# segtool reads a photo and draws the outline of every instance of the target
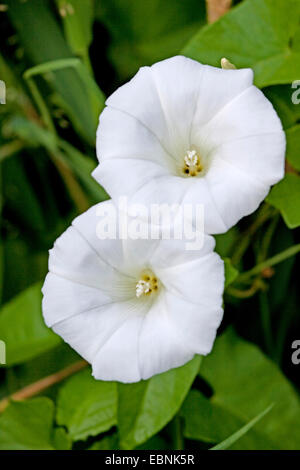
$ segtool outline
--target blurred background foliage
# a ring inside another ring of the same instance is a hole
[[[292,82],[300,79],[300,0],[250,0],[232,2],[232,9],[215,23],[208,24],[205,0],[7,0],[0,7],[0,77],[7,85],[6,105],[0,105],[0,337],[7,344],[7,365],[0,367],[0,449],[101,449],[134,448],[167,449],[176,448],[207,449],[225,440],[220,448],[251,449],[300,449],[299,365],[292,364],[292,342],[300,338],[299,295],[299,262],[295,256],[299,249],[300,202],[300,96]],[[213,353],[206,359],[196,358],[185,366],[134,385],[96,382],[75,353],[44,325],[41,315],[41,285],[47,271],[48,251],[73,218],[93,204],[109,197],[89,175],[95,166],[95,135],[99,114],[104,106],[105,97],[130,78],[138,68],[179,53],[218,67],[221,57],[225,56],[238,67],[253,67],[255,74],[255,82],[272,102],[280,116],[287,135],[287,154],[286,177],[272,191],[256,213],[244,219],[226,234],[217,237],[217,250],[226,261],[225,315]],[[39,396],[30,400],[8,404],[5,398],[21,390],[20,398]]]

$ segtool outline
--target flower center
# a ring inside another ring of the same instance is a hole
[[[196,151],[197,150],[188,150],[185,156],[184,157],[184,165],[182,169],[183,172],[185,176],[192,176],[192,177],[197,175],[203,171],[203,166],[200,158]]]
[[[158,291],[158,280],[153,273],[144,273],[139,280],[136,285],[136,297],[140,298],[139,297],[147,295],[147,296],[154,292]]]

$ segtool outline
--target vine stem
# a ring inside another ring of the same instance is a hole
[[[89,364],[85,361],[81,360],[55,373],[37,381],[23,388],[9,396],[5,398],[0,401],[0,413],[4,411],[9,404],[11,400],[16,401],[21,401],[30,398],[39,394],[49,387],[62,381],[68,377],[85,368]]]
[[[232,256],[232,262],[235,266],[239,263],[248,247],[250,243],[253,236],[260,227],[270,218],[276,213],[273,208],[265,203],[261,207],[258,212],[257,218],[255,220],[246,231],[241,234],[240,240],[238,244],[234,243],[234,252]]]
[[[241,299],[245,299],[251,297],[257,293],[258,291],[262,289],[263,285],[261,282],[254,282],[252,286],[249,289],[243,290],[238,289],[234,287],[230,286],[226,289],[226,293],[234,297]],[[256,281],[260,281],[259,279]]]
[[[209,23],[213,23],[226,13],[230,9],[232,2],[232,0],[206,0],[207,14],[207,19]]]
[[[300,243],[293,246],[264,261],[258,264],[251,269],[245,272],[238,276],[235,282],[246,281],[253,276],[261,273],[264,269],[275,265],[300,252]]]
[[[15,140],[1,146],[0,151],[0,162],[1,162],[5,159],[13,155],[18,152],[24,148],[24,143],[19,140]]]

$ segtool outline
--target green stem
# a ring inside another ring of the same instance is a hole
[[[254,267],[238,276],[235,282],[243,282],[256,275],[261,273],[264,269],[275,265],[282,262],[287,259],[295,255],[300,252],[300,244],[297,244],[264,261],[264,262],[258,264]]]
[[[260,308],[261,318],[262,327],[264,335],[264,339],[266,350],[270,357],[273,357],[273,341],[272,337],[271,316],[270,311],[267,294],[266,292],[260,292],[259,297]]]
[[[176,415],[173,421],[173,442],[174,450],[183,450],[184,448],[184,441],[182,431],[182,423],[181,419],[179,415]]]
[[[242,233],[239,242],[234,244],[234,251],[232,257],[232,264],[237,265],[240,261],[247,249],[251,241],[254,234],[265,222],[269,218],[273,215],[273,208],[266,204],[264,204],[260,209],[257,217],[253,224],[248,228],[246,232]]]
[[[263,286],[261,282],[254,282],[252,286],[248,289],[244,290],[241,290],[234,287],[230,286],[226,289],[226,293],[233,297],[235,297],[241,299],[245,299],[251,297],[256,294],[259,290],[261,290]]]
[[[267,229],[263,238],[260,251],[257,258],[257,262],[260,263],[264,261],[267,257],[270,245],[277,226],[280,219],[280,215],[278,212],[273,219],[271,221]]]
[[[28,86],[37,105],[42,117],[44,123],[51,132],[56,136],[56,130],[51,116],[43,98],[39,91],[37,86],[32,78],[28,77],[24,74],[24,77],[28,79],[27,80]]]
[[[19,140],[15,140],[1,146],[0,151],[0,162],[1,162],[5,159],[13,155],[21,150],[25,147],[24,143]]]

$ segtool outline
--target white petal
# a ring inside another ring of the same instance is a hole
[[[105,364],[104,369],[109,366],[111,360],[116,353],[119,358],[119,368],[121,371],[122,355],[126,353],[119,350],[114,351],[114,338],[119,337],[119,348],[126,347],[126,343],[131,339],[125,336],[121,338],[118,336],[117,332],[122,330],[127,321],[132,321],[145,313],[145,307],[143,302],[137,302],[137,298],[126,302],[117,302],[80,313],[58,323],[53,326],[53,330],[58,334],[74,349],[89,362],[93,364],[98,356],[103,358]],[[108,351],[108,347],[111,350],[103,355],[103,351]],[[129,369],[132,368],[129,362]],[[119,378],[115,375],[114,379]],[[115,370],[111,373],[117,373]],[[134,363],[132,366],[134,371]],[[110,378],[105,379],[110,381]],[[111,349],[109,345],[112,345]]]
[[[131,196],[130,201],[131,204],[145,204],[148,208],[152,204],[181,204],[185,194],[191,185],[191,181],[187,178],[182,178],[174,176],[164,175],[163,176],[155,178],[150,181],[143,186],[141,186],[139,190]]]
[[[194,352],[201,355],[206,355],[211,352],[218,328],[220,325],[223,315],[223,310],[221,305],[212,307],[205,306],[200,304],[189,302],[178,296],[168,293],[166,300],[167,310],[169,311],[170,319],[175,328],[177,329],[178,333]]]
[[[202,67],[204,69],[197,102],[191,133],[191,140],[194,141],[197,132],[208,123],[230,103],[237,98],[247,89],[253,84],[253,72],[251,69],[229,70],[224,70],[220,68],[212,67],[207,65]]]
[[[106,107],[100,116],[99,125],[97,132],[97,152],[98,160],[102,162],[107,159],[114,158],[139,158],[145,160],[149,160],[158,163],[163,166],[167,166],[172,158],[166,151],[161,144],[158,138],[139,121],[127,113],[110,107]]]
[[[178,367],[191,360],[195,353],[190,347],[187,341],[184,341],[178,333],[171,320],[171,313],[167,309],[165,294],[163,292],[145,316],[140,330],[139,341],[139,360],[141,375],[144,380],[156,374],[164,372],[172,368]]]
[[[164,114],[168,129],[167,142],[165,137],[164,140],[167,147],[172,154],[183,157],[190,146],[190,131],[196,110],[197,100],[202,83],[205,66],[195,61],[182,56],[177,56],[154,64],[151,68],[153,78]]]
[[[141,380],[141,376],[139,364],[138,347],[139,335],[144,316],[138,315],[127,319],[109,338],[99,349],[92,362],[93,375],[96,379],[109,381],[114,380],[127,383],[136,382]]]
[[[43,299],[43,313],[46,324],[50,327],[57,323],[80,313],[88,311],[111,303],[111,299],[100,290],[86,285],[77,283],[56,275],[50,272],[47,275],[42,291],[44,296]]]
[[[259,183],[270,186],[276,183],[284,177],[284,160],[282,157],[285,152],[285,137],[283,132],[277,133],[264,134],[259,136],[253,136],[223,144],[216,150],[217,158],[223,159],[247,175],[251,175],[252,178]]]
[[[92,245],[89,244],[85,238],[75,227],[71,226],[56,240],[54,247],[50,250],[49,263],[49,271],[70,280],[96,288],[103,288],[106,292],[115,281],[118,277],[122,277],[118,270],[107,263],[106,260],[99,255]],[[96,218],[90,219],[91,226],[96,232]]]
[[[219,308],[222,304],[222,297],[224,286],[224,264],[220,257],[215,253],[211,253],[189,262],[163,269],[157,269],[156,273],[163,284],[166,290],[172,294],[199,305]]]
[[[124,282],[128,281],[128,276],[130,277],[128,270],[128,264],[124,255],[124,242],[119,236],[118,211],[116,205],[111,201],[106,201],[92,207],[87,211],[75,219],[72,223],[74,227],[84,238],[94,254],[104,263],[103,267],[104,271],[101,276],[98,274],[97,278],[101,283],[102,288],[109,288],[109,285],[113,286],[114,283]],[[104,239],[100,238],[97,230],[98,224],[107,219],[107,223],[116,229]],[[114,279],[115,274],[118,278]]]
[[[106,104],[109,107],[123,112],[133,117],[142,125],[155,135],[157,139],[161,142],[162,146],[167,143],[168,129],[164,113],[161,105],[160,98],[155,85],[150,67],[142,67],[134,77],[127,83],[119,88],[107,99]]]
[[[239,170],[236,166],[231,164],[224,160],[219,159],[215,161],[211,170],[207,175],[206,180],[209,186],[217,211],[225,223],[227,229],[233,226],[243,217],[250,214],[257,209],[259,205],[269,192],[269,185],[263,184],[249,173]],[[211,233],[221,233],[225,230],[217,231],[217,227],[212,224],[209,228]]]
[[[204,240],[202,248],[198,250],[186,250],[186,239],[178,240],[160,240],[155,250],[152,254],[151,259],[152,266],[155,266],[155,269],[161,270],[172,267],[178,267],[178,265],[189,263],[202,258],[206,255],[212,252],[215,246],[215,241],[213,237],[204,234]]]
[[[252,136],[257,136],[258,141],[262,134],[279,132],[284,139],[280,120],[271,104],[260,90],[252,85],[221,109],[211,120],[201,127],[199,125],[195,138],[195,143],[198,143],[208,149],[213,150],[220,145],[229,142]],[[264,148],[261,146],[261,154],[256,156],[256,158],[262,158]]]
[[[222,233],[226,232],[228,228],[224,220],[224,214],[220,212],[209,185],[206,177],[205,176],[201,178],[194,178],[191,185],[189,189],[186,193],[184,198],[182,202],[183,205],[188,204],[203,204],[204,210],[205,232],[211,234]]]
[[[168,171],[160,165],[148,160],[129,158],[112,158],[103,161],[94,171],[93,175],[97,182],[98,180],[112,198],[116,200],[123,195],[127,195],[129,197],[139,191],[139,189],[144,187],[147,183],[155,181],[159,178],[170,175]]]

